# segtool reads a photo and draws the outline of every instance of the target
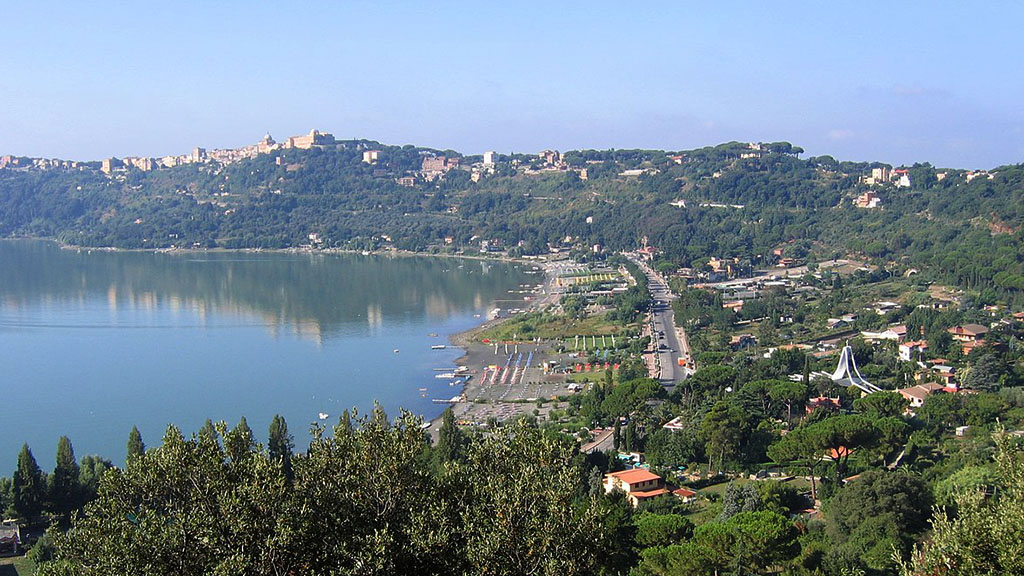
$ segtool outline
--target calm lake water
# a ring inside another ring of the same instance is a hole
[[[191,434],[208,418],[236,423],[243,414],[262,443],[273,414],[284,415],[299,447],[308,440],[308,429],[322,411],[332,426],[344,408],[356,407],[365,414],[377,399],[393,416],[401,406],[431,419],[445,407],[430,400],[454,396],[459,390],[434,377],[434,368],[453,367],[460,349],[431,350],[431,345],[448,344],[447,336],[479,324],[492,307],[510,307],[508,289],[540,279],[514,264],[436,258],[274,253],[153,253],[62,250],[52,243],[33,241],[0,241],[0,401],[4,424],[0,442],[0,474],[11,474],[22,442],[28,442],[42,468],[52,470],[57,439],[62,434],[70,437],[78,457],[96,453],[121,464],[130,427],[137,425],[147,445],[158,445],[169,422]]]

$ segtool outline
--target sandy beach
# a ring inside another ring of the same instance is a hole
[[[500,422],[525,414],[544,415],[553,408],[553,398],[572,394],[566,387],[564,374],[545,371],[543,366],[550,361],[564,362],[565,358],[554,350],[558,342],[523,340],[512,342],[484,342],[480,335],[490,328],[509,320],[508,316],[489,320],[478,327],[450,336],[451,345],[461,348],[465,353],[456,360],[456,365],[465,367],[470,377],[462,391],[463,401],[451,404],[457,420],[461,425],[484,425],[492,418]],[[541,309],[557,304],[561,293],[554,289],[555,266],[543,264],[545,296],[536,302],[534,308]],[[436,440],[441,421],[440,415],[431,422],[429,433]],[[543,406],[538,406],[538,400],[543,400]]]

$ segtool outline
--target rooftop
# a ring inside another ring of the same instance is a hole
[[[661,477],[646,470],[640,469],[632,469],[608,474],[611,477],[616,478],[626,483],[631,484],[652,480],[656,481],[661,479]]]
[[[990,330],[986,327],[978,324],[966,324],[961,326],[956,326],[949,329],[949,332],[955,334],[961,334],[978,336],[986,333]]]
[[[638,499],[652,498],[653,497],[660,496],[670,493],[666,488],[659,488],[654,490],[644,491],[634,491],[629,494]]]

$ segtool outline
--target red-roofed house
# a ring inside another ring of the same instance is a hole
[[[665,487],[661,477],[641,468],[606,474],[603,483],[606,493],[616,490],[620,490],[625,493],[627,499],[635,508],[640,502],[669,494],[669,492]]]
[[[946,389],[943,385],[936,383],[926,383],[907,388],[898,390],[899,393],[910,402],[910,406],[908,407],[908,411],[922,406],[928,396],[937,392],[941,392]]]
[[[954,340],[961,342],[974,342],[983,338],[985,334],[989,331],[987,327],[977,324],[966,324],[961,326],[955,326],[947,330]]]
[[[656,247],[652,246],[645,246],[637,251],[642,259],[650,261],[657,255],[659,251]]]
[[[919,341],[910,341],[900,343],[898,347],[900,360],[909,362],[919,358],[924,352],[928,348],[928,344],[926,340],[921,340]]]
[[[987,327],[977,324],[967,324],[960,326],[955,326],[947,330],[952,336],[953,340],[961,343],[962,351],[964,355],[968,355],[975,349],[984,345],[984,336],[989,331]]]
[[[685,503],[691,502],[696,500],[697,492],[686,488],[678,488],[672,491],[672,493],[681,499]]]
[[[885,334],[894,336],[897,341],[900,342],[904,340],[906,336],[907,330],[905,325],[900,324],[888,327]]]
[[[985,340],[979,339],[980,340],[962,342],[961,344],[962,350],[963,355],[970,355],[975,349],[986,346],[989,342]]]
[[[822,397],[812,398],[807,401],[805,408],[807,414],[812,414],[818,407],[833,411],[839,411],[840,407],[840,399],[821,396]]]

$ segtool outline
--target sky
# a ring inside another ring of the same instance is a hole
[[[194,147],[229,148],[254,143],[268,131],[278,140],[317,128],[343,139],[356,138],[457,150],[464,153],[621,148],[689,149],[731,141],[790,141],[809,155],[831,155],[839,159],[977,169],[1024,162],[1024,78],[1019,61],[1024,48],[1024,3],[1001,2],[533,2],[240,2],[90,3],[1,0],[0,9],[0,154],[82,160],[186,153]]]

